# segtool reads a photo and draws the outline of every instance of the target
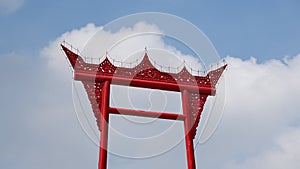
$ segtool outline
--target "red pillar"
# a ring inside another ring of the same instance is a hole
[[[193,137],[192,139],[190,132],[192,124],[190,124],[190,119],[188,118],[192,118],[188,115],[189,113],[189,106],[190,104],[188,100],[189,96],[189,94],[187,90],[183,90],[182,95],[182,102],[183,114],[187,117],[184,122],[185,136],[186,147],[187,161],[188,169],[196,169],[194,153]]]
[[[102,132],[101,130],[100,145],[99,156],[98,169],[106,169],[107,167],[107,151],[108,137],[108,133],[109,115],[108,111],[109,103],[110,87],[110,83],[109,81],[105,81],[102,89],[102,93],[101,108],[100,113],[101,111],[101,126]]]

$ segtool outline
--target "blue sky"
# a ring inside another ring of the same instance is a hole
[[[10,169],[55,168],[71,168],[76,169],[97,167],[98,149],[86,136],[82,130],[75,115],[72,94],[72,74],[60,50],[59,44],[65,39],[80,48],[95,32],[99,31],[108,36],[100,27],[111,21],[123,16],[139,12],[163,12],[173,14],[188,20],[201,29],[213,43],[221,58],[226,58],[229,65],[226,75],[226,95],[224,115],[219,127],[211,138],[204,144],[198,146],[196,150],[197,167],[211,169],[283,169],[299,169],[300,151],[299,147],[300,137],[299,92],[300,80],[300,46],[300,2],[296,0],[264,0],[240,1],[236,0],[218,1],[149,0],[75,1],[5,0],[0,2],[0,75],[1,79],[0,88],[0,168]],[[184,156],[178,156],[184,152],[184,144],[180,144],[170,152],[154,158],[138,160],[123,158],[113,155],[109,156],[109,169],[128,168],[165,168],[185,166]],[[157,29],[147,25],[141,25],[146,28]]]
[[[149,1],[146,0],[136,1],[131,0],[127,1],[75,1],[51,1],[46,3],[42,1],[32,0],[25,0],[20,8],[13,13],[0,16],[1,22],[0,37],[1,53],[7,53],[14,51],[23,52],[33,54],[32,51],[38,50],[62,33],[75,28],[79,28],[91,22],[97,25],[103,25],[119,17],[130,14],[140,12],[153,11],[170,13],[186,19],[190,21],[201,29],[212,41],[220,54],[221,57],[228,55],[238,56],[243,58],[256,57],[260,61],[272,58],[280,58],[285,55],[292,56],[299,53],[299,40],[300,36],[299,21],[300,12],[298,8],[300,3],[295,0],[279,1],[281,0],[253,1],[189,1],[177,0]]]

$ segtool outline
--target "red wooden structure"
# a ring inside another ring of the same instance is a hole
[[[142,61],[136,66],[132,68],[117,67],[113,65],[107,57],[99,65],[97,64],[86,63],[80,56],[61,44],[61,46],[74,70],[74,79],[82,82],[86,91],[96,119],[98,127],[101,132],[98,169],[107,169],[107,156],[108,134],[109,114],[120,114],[147,117],[151,117],[174,120],[184,121],[184,126],[188,169],[196,169],[195,162],[193,140],[196,134],[196,129],[200,120],[201,113],[208,96],[213,96],[217,93],[215,87],[219,78],[227,66],[226,64],[214,70],[208,72],[206,76],[194,76],[189,73],[185,67],[178,73],[170,73],[162,72],[155,68],[151,63],[146,52]],[[122,85],[163,90],[181,92],[182,102],[183,114],[174,114],[166,112],[154,112],[111,107],[109,106],[110,84]]]

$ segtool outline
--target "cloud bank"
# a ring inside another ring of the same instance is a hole
[[[283,58],[283,60],[269,60],[263,63],[257,63],[254,57],[244,61],[238,58],[230,57],[225,58],[230,65],[226,74],[226,109],[222,123],[210,144],[217,144],[216,148],[212,149],[219,153],[214,157],[225,163],[228,169],[237,168],[283,168],[280,166],[292,166],[288,168],[297,168],[296,161],[299,160],[299,152],[292,152],[291,149],[298,150],[294,144],[299,141],[299,124],[300,116],[299,111],[300,107],[297,100],[300,95],[300,91],[297,89],[300,84],[300,80],[296,78],[300,75],[299,63],[300,65],[300,55],[290,58]],[[223,169],[224,166],[217,166]],[[223,141],[221,144],[218,140]],[[223,147],[218,146],[223,145]]]
[[[72,168],[76,169],[97,167],[98,149],[86,137],[81,130],[76,118],[72,104],[71,83],[72,74],[62,52],[61,53],[59,45],[64,39],[83,50],[84,44],[98,31],[103,28],[90,24],[82,28],[73,30],[62,35],[41,50],[41,56],[36,60],[30,60],[20,57],[17,53],[12,57],[2,56],[6,61],[1,63],[1,72],[6,72],[13,63],[15,68],[11,70],[11,74],[2,73],[1,76],[7,80],[1,83],[1,91],[2,95],[1,100],[3,104],[0,122],[1,139],[0,150],[0,168],[22,168],[26,169],[37,168]],[[300,107],[298,99],[300,95],[300,78],[300,55],[278,60],[268,60],[262,63],[257,63],[255,59],[243,60],[236,57],[229,56],[225,58],[229,65],[226,75],[226,107],[221,124],[216,132],[210,140],[204,144],[197,146],[196,155],[198,168],[224,169],[278,169],[285,168],[294,169],[299,168],[300,152],[298,144],[300,140],[300,116],[299,111]],[[141,160],[125,159],[109,154],[109,168],[177,168],[186,166],[184,151],[184,144],[181,144],[169,152],[157,157]],[[11,95],[11,91],[17,92],[17,98]],[[25,83],[15,83],[16,79]],[[162,48],[166,44],[160,41]],[[13,76],[18,73],[23,76]],[[22,79],[16,77],[25,77]]]
[[[254,57],[247,60],[243,60],[229,56],[225,58],[229,65],[228,71],[226,73],[226,109],[223,121],[212,141],[204,145],[199,146],[197,150],[199,155],[198,162],[206,168],[254,168],[271,168],[280,164],[297,168],[295,164],[299,158],[299,154],[293,154],[291,151],[296,148],[295,141],[299,141],[298,132],[299,134],[299,122],[300,118],[299,111],[300,107],[297,103],[300,91],[296,89],[300,86],[300,80],[296,77],[300,77],[300,55],[289,58],[286,57],[281,60],[269,60],[262,63],[257,63]],[[139,29],[146,28],[151,30],[157,28],[144,25],[138,25]],[[158,41],[157,47],[163,48],[167,48],[163,41]],[[138,32],[137,29],[125,30],[129,33]],[[131,45],[138,46],[139,42],[144,40],[139,40]],[[150,39],[151,44],[159,39]],[[118,50],[120,52],[126,50],[126,47]],[[215,147],[209,145],[213,144],[219,144]],[[287,147],[287,145],[295,146],[295,148]],[[215,155],[212,150],[219,152]],[[291,140],[286,138],[291,136]],[[215,161],[220,161],[220,163],[215,163]],[[281,157],[280,161],[276,160]],[[116,34],[109,36],[117,36]]]

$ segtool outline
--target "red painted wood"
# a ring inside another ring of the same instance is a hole
[[[174,114],[163,112],[152,112],[150,111],[134,110],[122,108],[109,108],[108,110],[110,114],[118,114],[123,115],[138,116],[145,117],[158,118],[162,119],[177,120],[182,121],[186,119],[186,115],[178,114]]]
[[[81,57],[62,45],[62,47],[66,54],[71,64],[74,69],[74,80],[100,82],[108,80],[113,84],[118,84],[123,85],[149,88],[167,90],[176,91],[180,91],[184,89],[187,89],[194,92],[199,92],[200,94],[213,95],[215,94],[215,86],[222,73],[227,65],[224,65],[217,69],[212,71],[208,72],[206,76],[194,76],[189,73],[185,67],[181,71],[177,73],[170,73],[162,72],[158,70],[153,66],[148,57],[147,53],[145,53],[143,60],[136,66],[132,68],[117,67],[112,64],[108,58],[106,58],[99,64],[94,64],[86,63]]]
[[[183,114],[187,116],[186,120],[184,121],[184,125],[185,137],[186,147],[187,161],[188,169],[196,169],[195,163],[194,150],[193,139],[191,135],[191,129],[192,124],[190,124],[190,119],[191,117],[189,115],[190,110],[189,109],[189,94],[187,90],[183,90],[182,95],[182,102]]]
[[[215,95],[216,91],[215,88],[211,87],[205,87],[199,86],[195,84],[194,85],[190,85],[178,83],[169,83],[157,81],[144,80],[138,79],[132,79],[119,77],[103,75],[104,74],[94,74],[86,73],[78,71],[74,73],[74,78],[75,80],[84,81],[102,82],[107,80],[111,82],[113,84],[129,86],[147,88],[164,90],[181,92],[181,90],[186,89],[192,92],[198,92],[202,94],[209,95]]]
[[[107,167],[108,124],[109,122],[109,114],[120,114],[147,117],[184,121],[185,140],[186,144],[187,164],[188,169],[196,169],[194,151],[193,139],[196,134],[197,128],[204,105],[208,96],[212,96],[216,94],[215,86],[226,67],[226,64],[217,69],[208,72],[206,76],[192,76],[185,67],[178,73],[168,73],[157,70],[151,63],[146,52],[142,61],[136,66],[132,68],[116,67],[106,57],[99,65],[87,63],[77,54],[76,54],[61,44],[62,48],[66,54],[69,61],[74,70],[74,79],[83,82],[86,91],[96,118],[97,124],[101,132],[98,169],[106,169]],[[181,92],[182,102],[183,114],[175,114],[164,112],[153,112],[149,111],[133,110],[122,108],[109,108],[110,84],[122,85],[163,90]]]
[[[107,167],[107,153],[108,137],[108,133],[109,115],[108,111],[109,101],[110,85],[109,81],[105,81],[104,84],[102,92],[102,100],[100,112],[101,112],[101,123],[100,123],[102,131],[101,130],[100,145],[99,156],[98,169],[106,169]]]

